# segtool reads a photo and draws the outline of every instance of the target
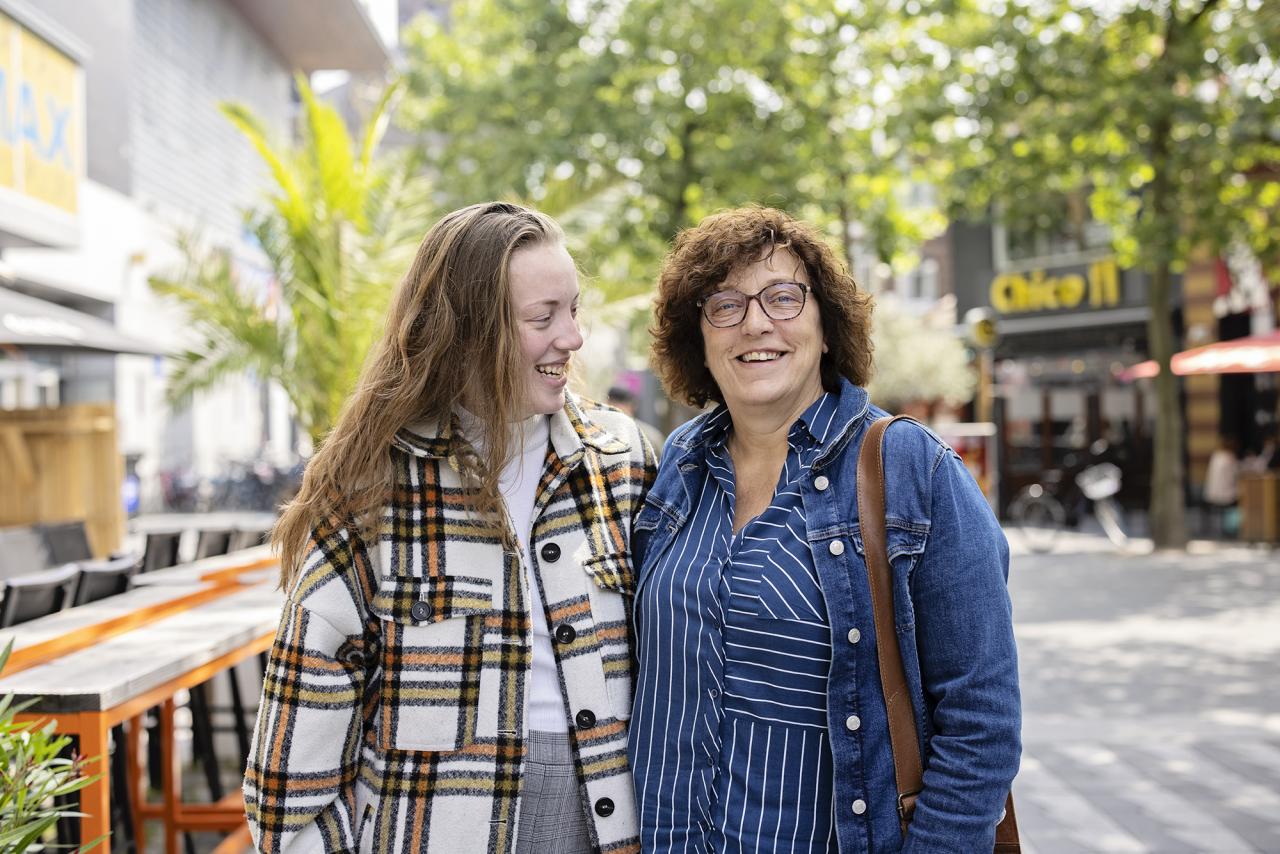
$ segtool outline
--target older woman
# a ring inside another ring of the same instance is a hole
[[[1020,712],[1015,649],[1006,584],[1009,549],[979,489],[956,454],[929,431],[906,421],[885,434],[886,519],[894,614],[926,770],[909,829],[903,834],[855,492],[858,452],[869,424],[884,413],[868,401],[870,298],[857,288],[815,230],[775,210],[752,207],[716,215],[680,235],[660,274],[654,346],[655,365],[670,395],[694,405],[720,404],[671,434],[657,479],[636,521],[638,687],[629,739],[644,851],[990,852],[996,824],[1018,764]]]

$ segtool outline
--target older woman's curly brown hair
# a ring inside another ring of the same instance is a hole
[[[870,326],[873,299],[859,288],[815,228],[775,209],[750,205],[712,215],[693,228],[681,232],[661,268],[653,328],[652,362],[655,370],[672,398],[700,407],[710,401],[723,402],[723,397],[706,364],[698,300],[719,289],[732,272],[763,258],[778,249],[787,248],[803,263],[820,308],[823,331],[828,350],[821,360],[822,383],[829,392],[838,389],[840,376],[865,387],[873,371]]]

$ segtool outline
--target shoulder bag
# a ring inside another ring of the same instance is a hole
[[[892,579],[887,550],[883,453],[883,438],[886,428],[896,420],[912,420],[906,416],[885,416],[871,425],[861,447],[857,468],[857,500],[860,531],[863,541],[870,584],[880,677],[887,710],[898,797],[898,811],[904,837],[913,814],[916,798],[923,789],[923,770],[915,719],[895,627]],[[1019,854],[1020,846],[1011,792],[996,830],[994,854]]]

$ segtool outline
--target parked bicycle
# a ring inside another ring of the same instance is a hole
[[[1008,514],[1033,552],[1043,553],[1052,549],[1061,531],[1068,527],[1078,527],[1082,510],[1088,507],[1110,541],[1118,547],[1127,547],[1129,540],[1122,523],[1122,512],[1115,498],[1122,486],[1122,469],[1109,459],[1109,446],[1105,440],[1098,440],[1089,448],[1089,457],[1082,465],[1074,465],[1070,457],[1065,468],[1047,471],[1040,482],[1030,484],[1019,491],[1009,505]]]

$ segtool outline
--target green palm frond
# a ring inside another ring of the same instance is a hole
[[[303,106],[298,145],[274,147],[260,121],[245,107],[227,104],[220,108],[264,160],[272,179],[265,204],[245,213],[246,228],[257,240],[278,287],[278,300],[268,301],[245,289],[228,254],[205,250],[189,237],[180,241],[188,263],[180,275],[151,279],[156,292],[181,304],[189,313],[195,343],[178,357],[169,392],[173,402],[183,401],[231,376],[248,372],[279,382],[289,395],[301,424],[316,441],[329,430],[374,338],[391,291],[406,269],[432,215],[429,188],[422,177],[410,173],[407,157],[374,157],[387,125],[388,114],[403,83],[391,83],[379,99],[358,149],[336,109],[317,99],[304,78],[297,79]]]

